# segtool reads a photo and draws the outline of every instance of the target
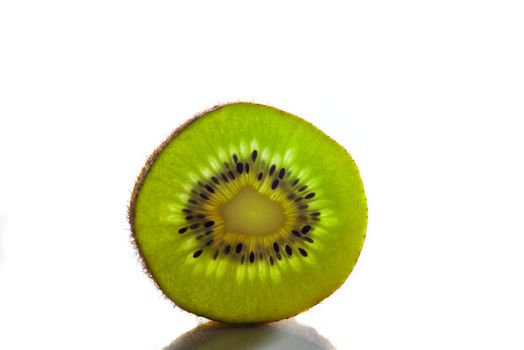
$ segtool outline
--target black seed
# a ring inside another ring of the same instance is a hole
[[[269,261],[270,259],[270,264],[273,265],[274,265],[274,260],[272,256],[271,255]]]
[[[283,168],[281,168],[278,175],[280,179],[283,179],[285,174],[285,169]]]
[[[208,246],[212,244],[213,243],[213,239],[209,240],[208,243],[207,241],[205,245]]]
[[[286,245],[286,253],[290,256],[291,256],[293,252],[290,246],[288,245]]]
[[[307,209],[308,207],[308,205],[306,204],[302,205],[301,205],[297,208],[302,209]]]
[[[206,190],[211,193],[215,193],[215,190],[209,185],[205,185]]]
[[[255,162],[255,161],[257,157],[257,150],[254,150],[252,153],[251,157],[253,162]]]
[[[228,180],[225,174],[223,173],[220,174],[223,181],[228,182]]]
[[[188,228],[186,227],[182,227],[184,228],[180,228],[178,231],[179,234],[182,234],[186,232]]]
[[[252,252],[251,252],[249,257],[250,263],[253,263],[255,259],[254,253]]]
[[[193,258],[197,258],[202,254],[203,250],[199,250],[197,251],[193,254]]]
[[[303,234],[307,234],[311,229],[311,226],[310,225],[306,225],[301,229],[301,233]]]
[[[219,252],[218,250],[216,251],[215,252],[215,253],[213,257],[213,260],[216,260],[218,256]]]
[[[247,162],[245,165],[245,172],[248,173],[249,173],[250,167],[249,169],[249,165]]]
[[[304,191],[307,187],[307,185],[301,187],[297,190],[300,192]]]
[[[292,230],[292,234],[296,236],[297,237],[301,237],[301,235],[298,231],[294,230]]]
[[[273,190],[277,188],[279,183],[279,182],[278,180],[274,180],[271,187],[272,187]]]
[[[238,255],[242,250],[243,246],[242,243],[238,243],[240,244],[237,244],[236,249],[237,250],[235,250]]]
[[[243,164],[241,163],[237,163],[236,169],[239,174],[242,174],[243,170]]]
[[[314,197],[315,195],[315,193],[313,192],[310,193],[305,196],[306,199],[310,199]]]
[[[231,249],[231,245],[227,245],[224,249],[225,256],[226,255],[228,255]]]
[[[273,244],[274,251],[277,253],[278,253],[280,249],[279,250],[279,246],[275,241]]]
[[[195,229],[199,227],[201,225],[198,223],[194,223],[196,224],[192,224],[190,227],[190,229]]]
[[[193,212],[189,209],[186,208],[181,210],[186,213],[190,213]]]
[[[270,168],[269,174],[271,177],[274,173],[276,169],[276,166],[274,165],[273,164]]]
[[[288,198],[289,200],[293,200],[295,197],[295,196],[293,193],[289,195]]]
[[[197,201],[193,199],[189,199],[188,202],[194,204],[194,205],[198,205],[198,202]]]
[[[219,181],[217,177],[214,176],[211,178],[212,180],[215,184],[219,184]]]
[[[213,231],[211,230],[208,231],[207,232],[206,230],[205,235],[209,235],[212,234]]]
[[[230,178],[231,179],[235,179],[234,173],[231,171],[229,171],[228,174]]]
[[[298,248],[299,251],[302,256],[307,257],[308,255],[307,251],[302,248]]]
[[[205,218],[205,215],[201,214],[199,214],[195,216],[197,217],[195,218],[201,218],[199,219],[204,218]]]
[[[215,223],[214,221],[208,221],[204,223],[204,225],[206,228],[209,227],[213,226]]]
[[[258,175],[258,179],[259,181],[262,180],[263,176],[263,174],[261,171]]]
[[[303,236],[302,238],[307,241],[307,242],[312,243],[314,242],[312,238],[311,240],[311,238],[307,236]]]
[[[282,259],[282,255],[279,253],[276,254],[278,260],[281,260]]]
[[[225,165],[227,169],[230,169],[230,166],[228,162],[224,162],[224,166]]]
[[[298,177],[297,179],[296,179],[292,182],[291,187],[295,186],[299,181]]]
[[[235,163],[239,162],[238,161],[238,158],[236,154],[233,154],[232,157]]]
[[[206,194],[202,193],[199,194],[202,199],[209,200],[209,198]]]
[[[321,215],[321,213],[319,212],[312,212],[310,215],[314,217],[317,217]]]
[[[195,217],[191,216],[187,216],[186,215],[185,220],[189,221],[193,219]]]

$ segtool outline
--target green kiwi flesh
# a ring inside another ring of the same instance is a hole
[[[138,178],[132,195],[129,216],[134,241],[146,269],[161,291],[178,306],[197,315],[227,323],[255,323],[275,321],[293,316],[313,306],[334,292],[346,279],[354,267],[363,245],[367,222],[367,206],[363,185],[356,165],[345,149],[314,126],[300,118],[272,107],[249,103],[234,103],[217,107],[192,119],[173,133],[150,157]]]

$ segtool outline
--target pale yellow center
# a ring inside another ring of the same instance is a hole
[[[258,235],[270,234],[275,232],[282,228],[285,222],[284,210],[281,204],[266,197],[260,194],[255,190],[249,187],[245,187],[233,198],[219,208],[219,212],[223,220],[225,231],[230,232]]]

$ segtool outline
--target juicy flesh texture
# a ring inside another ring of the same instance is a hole
[[[154,161],[136,184],[130,214],[134,239],[148,271],[164,294],[183,309],[214,320],[235,323],[252,323],[273,321],[290,317],[316,304],[336,290],[345,280],[355,265],[363,244],[367,222],[367,206],[363,187],[357,167],[349,155],[341,146],[310,124],[299,118],[270,107],[246,103],[225,105],[201,116],[178,133],[155,155]],[[234,179],[228,175],[227,170],[235,172]],[[280,177],[279,169],[284,169],[284,176]]]
[[[225,231],[238,233],[248,235],[266,235],[279,231],[284,225],[286,218],[282,206],[276,201],[270,199],[260,194],[255,190],[250,187],[245,187],[233,198],[222,206],[219,211],[224,223],[224,227]]]

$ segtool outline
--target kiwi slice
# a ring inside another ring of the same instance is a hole
[[[313,306],[334,292],[346,279],[355,265],[363,244],[367,221],[367,206],[362,182],[356,165],[345,149],[307,121],[272,107],[249,103],[234,103],[216,107],[192,119],[176,130],[150,157],[138,178],[132,195],[129,216],[134,241],[147,271],[162,292],[178,306],[197,315],[227,323],[256,323],[273,321],[291,317]]]

